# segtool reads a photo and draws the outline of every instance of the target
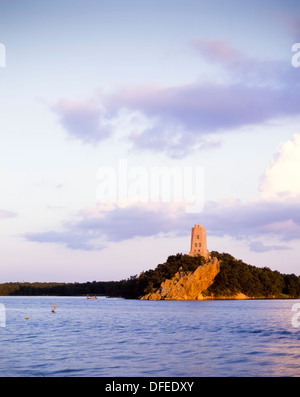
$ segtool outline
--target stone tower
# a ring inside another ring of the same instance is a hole
[[[206,258],[210,257],[209,256],[209,252],[207,249],[206,230],[204,226],[203,228],[203,225],[196,224],[192,229],[191,238],[191,249],[189,253],[190,256],[195,256],[200,255]]]

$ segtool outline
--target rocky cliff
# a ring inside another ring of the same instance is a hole
[[[174,277],[163,282],[158,290],[152,293],[147,294],[140,299],[145,300],[200,300],[205,299],[202,294],[213,282],[220,269],[220,265],[217,258],[210,258],[207,263],[199,267],[193,272],[185,273],[181,271],[177,272]]]

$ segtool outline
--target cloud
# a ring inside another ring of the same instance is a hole
[[[216,134],[223,134],[229,131],[233,131],[245,126],[262,124],[274,119],[297,116],[300,112],[298,104],[300,100],[299,81],[299,75],[296,69],[291,67],[290,62],[261,60],[249,57],[231,47],[225,41],[206,41],[202,40],[194,43],[199,53],[204,55],[209,61],[220,65],[229,75],[228,79],[221,82],[212,81],[196,82],[179,86],[167,87],[149,87],[120,91],[111,96],[104,105],[116,112],[120,109],[125,109],[129,112],[139,112],[149,120],[149,126],[130,136],[131,141],[137,149],[163,151],[172,157],[183,157],[197,149],[212,147],[211,142],[218,142]]]
[[[149,202],[107,203],[99,202],[96,206],[83,208],[78,212],[75,220],[64,221],[61,225],[63,231],[54,231],[27,233],[23,237],[30,241],[34,241],[42,243],[60,243],[71,249],[94,250],[102,249],[110,242],[117,242],[133,239],[137,237],[164,236],[172,237],[189,235],[191,227],[196,223],[204,224],[207,229],[208,235],[220,237],[227,236],[247,242],[251,250],[257,252],[263,252],[290,249],[287,245],[281,243],[300,240],[300,134],[295,134],[292,140],[280,144],[278,153],[272,158],[270,167],[264,173],[260,181],[260,196],[252,200],[245,202],[235,199],[206,202],[201,213],[186,213],[186,203],[164,202],[153,203]],[[271,238],[277,240],[277,244],[267,245],[264,241]],[[1,210],[0,217],[14,216],[14,214]]]
[[[286,200],[286,199],[300,196],[300,134],[294,134],[293,139],[283,143],[278,146],[278,152],[272,157],[270,166],[264,173],[261,178],[259,188],[262,198],[269,199]]]
[[[231,65],[238,62],[244,62],[245,58],[244,54],[238,50],[234,48],[228,43],[224,40],[220,39],[195,39],[191,41],[191,46],[202,55],[210,61]]]
[[[27,233],[23,234],[23,238],[27,240],[32,242],[47,243],[55,243],[64,245],[70,249],[90,251],[91,250],[98,250],[104,248],[104,245],[92,243],[93,237],[89,236],[88,234],[75,232],[70,229],[63,232],[52,231],[31,233]]]
[[[249,241],[258,238],[261,243],[253,242],[250,249],[262,252],[268,250],[287,249],[286,245],[281,244],[270,246],[261,245],[265,238],[275,238],[280,242],[300,239],[300,199],[286,202],[259,200],[243,203],[238,200],[229,200],[217,202],[210,202],[206,204],[202,213],[198,214],[186,214],[184,205],[168,203],[144,204],[136,203],[121,207],[117,205],[105,210],[100,206],[85,208],[79,212],[77,220],[63,222],[63,232],[50,231],[39,233],[28,233],[23,236],[28,240],[43,243],[60,243],[71,249],[94,250],[102,249],[110,242],[118,242],[139,237],[159,236],[163,237],[188,236],[191,228],[196,222],[206,225],[208,235],[221,237],[230,236],[235,239]]]
[[[148,90],[146,95],[142,90],[135,90],[123,97],[121,91],[118,95],[121,107],[125,107],[129,110],[139,111],[161,127],[169,127],[180,126],[185,131],[198,135],[204,135],[240,127],[245,125],[261,123],[279,115],[290,115],[299,114],[299,107],[290,96],[290,90],[278,90],[265,87],[247,87],[243,84],[227,85],[211,82],[206,83],[192,84],[177,87]]]
[[[141,132],[131,134],[129,138],[133,144],[134,148],[139,151],[142,150],[148,150],[160,152],[161,151],[165,152],[170,157],[179,159],[184,157],[196,150],[208,149],[218,147],[221,145],[220,139],[204,134],[201,136],[179,124],[174,121],[167,124],[164,121],[156,120],[153,126],[145,129]]]
[[[288,24],[290,31],[294,38],[295,37],[299,42],[300,32],[300,18],[298,17],[291,17],[293,18],[289,18],[289,24]]]
[[[290,35],[296,42],[300,42],[300,17],[298,16],[293,15],[289,13],[285,12],[286,13],[282,13],[278,14],[278,19],[281,24],[285,27],[287,31]]]
[[[192,45],[201,56],[218,65],[229,73],[229,79],[219,82],[214,81],[196,82],[175,86],[150,86],[121,88],[108,94],[99,94],[98,98],[81,102],[62,100],[53,108],[60,117],[60,122],[70,135],[85,142],[95,143],[111,136],[119,118],[129,120],[134,118],[126,116],[140,114],[143,121],[139,126],[128,123],[132,131],[128,135],[128,139],[136,150],[147,150],[159,152],[165,152],[168,156],[178,158],[186,156],[195,150],[210,148],[221,144],[217,135],[238,129],[244,126],[262,124],[270,120],[299,115],[300,92],[299,87],[299,72],[291,66],[290,62],[262,60],[251,58],[222,40],[193,40]]]
[[[236,199],[224,200],[206,202],[201,213],[186,213],[186,203],[177,203],[173,201],[154,203],[150,202],[104,203],[100,201],[96,206],[83,208],[78,212],[75,220],[64,221],[61,226],[63,231],[59,232],[55,231],[28,233],[23,236],[28,240],[43,243],[60,243],[71,249],[91,250],[104,248],[110,242],[118,242],[139,237],[162,236],[188,236],[191,228],[196,222],[206,226],[208,235],[220,237],[227,236],[247,242],[251,250],[257,252],[263,252],[290,249],[287,245],[282,243],[300,239],[300,134],[295,134],[293,139],[280,144],[277,154],[273,156],[270,166],[264,173],[260,181],[260,195],[254,199],[246,202]],[[278,240],[277,244],[268,245],[264,242],[266,238]],[[14,214],[1,210],[0,218]]]
[[[76,229],[84,230],[89,232],[93,231],[104,236],[109,241],[117,242],[136,237],[143,237],[154,236],[160,234],[184,235],[188,230],[189,223],[187,221],[188,217],[185,217],[185,211],[183,205],[174,205],[166,203],[154,204],[144,204],[136,203],[123,207],[115,206],[113,210],[104,212],[96,210],[90,211],[88,216],[84,215],[80,221],[75,225]]]
[[[4,219],[13,218],[17,216],[17,213],[16,212],[0,209],[0,219]]]
[[[281,251],[282,250],[288,250],[291,248],[285,245],[265,245],[260,241],[252,241],[249,246],[251,251],[257,252],[260,253],[272,251],[277,250]]]
[[[70,136],[74,137],[81,140],[86,143],[95,143],[105,139],[111,135],[112,131],[110,124],[105,118],[103,110],[97,104],[90,100],[88,101],[78,101],[60,100],[52,109],[60,118],[60,122]]]
[[[186,216],[183,206],[179,205],[159,204],[150,204],[144,205],[136,203],[125,207],[121,207],[114,205],[112,209],[103,211],[101,206],[92,208],[85,208],[79,212],[77,221],[67,221],[62,224],[64,231],[60,232],[54,231],[27,233],[22,236],[27,240],[42,243],[57,243],[62,244],[71,249],[92,250],[104,249],[108,242],[118,242],[135,238],[136,237],[145,237],[163,235],[181,236],[189,232],[192,216]]]
[[[209,203],[204,210],[201,218],[212,235],[220,236],[227,235],[237,239],[244,239],[260,237],[265,235],[275,237],[282,241],[298,240],[300,237],[300,196],[297,200],[276,201],[258,200],[243,203],[238,200],[221,201],[217,203]]]
[[[224,40],[202,39],[191,40],[191,46],[200,56],[208,61],[212,64],[220,66],[224,70],[228,72],[229,80],[230,85],[240,82],[243,86],[250,87],[273,87],[290,85],[292,83],[288,80],[292,79],[293,83],[297,83],[298,79],[297,75],[291,69],[289,63],[279,60],[268,60],[260,59],[249,56],[243,52],[232,47],[229,43]]]

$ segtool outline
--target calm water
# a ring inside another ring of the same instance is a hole
[[[91,300],[81,297],[0,297],[0,303],[5,304],[6,320],[6,327],[0,327],[0,376],[47,376],[204,376],[300,376],[300,328],[293,327],[291,321],[294,314],[291,310],[293,304],[300,301],[283,300],[239,301],[186,301],[182,302],[166,301],[142,301],[102,298]],[[51,314],[51,310],[53,302],[57,303],[56,312]]]

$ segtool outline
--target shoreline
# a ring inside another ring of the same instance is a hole
[[[247,296],[241,293],[241,294],[226,296],[203,296],[196,299],[152,299],[132,298],[125,298],[121,296],[95,295],[99,298],[116,299],[132,300],[141,301],[160,301],[183,302],[219,301],[230,300],[234,301],[239,300],[300,300],[300,297],[286,296],[257,296]],[[53,297],[62,298],[83,298],[87,299],[85,295],[0,295],[0,299],[9,297],[10,298],[55,298]]]

